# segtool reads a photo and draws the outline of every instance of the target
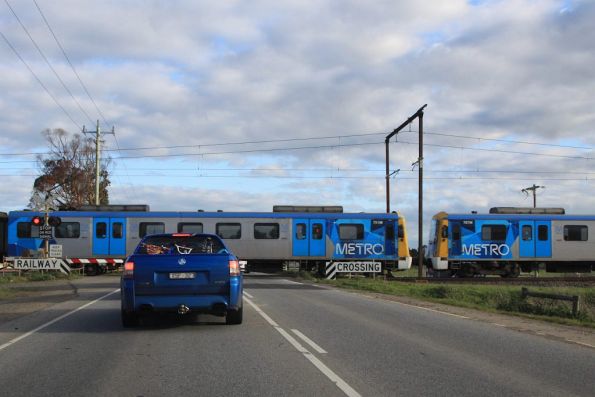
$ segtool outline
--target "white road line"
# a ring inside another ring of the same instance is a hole
[[[312,347],[316,351],[321,354],[326,354],[327,352],[305,335],[298,330],[296,329],[291,329],[291,331]]]
[[[48,322],[32,330],[1,345],[0,346],[0,351],[35,333],[63,319],[79,311],[84,309],[89,306],[111,295],[120,291],[120,289],[117,289],[101,297],[83,305]]]
[[[447,315],[465,319],[470,319],[470,317],[455,314],[437,310],[415,305],[403,303],[401,302],[395,302],[402,305],[408,306],[433,312]]]
[[[592,348],[595,348],[595,346],[587,343],[571,340],[570,339],[566,339],[566,341],[573,343],[574,343],[585,346]]]
[[[256,305],[251,300],[246,299],[247,302],[270,324],[298,351],[304,355],[308,360],[343,391],[348,397],[360,397],[362,396],[321,361],[305,348],[294,338],[282,328]]]
[[[245,300],[265,319],[268,323],[274,327],[279,327],[279,325],[273,320],[256,305],[249,299],[246,298]]]
[[[303,283],[290,280],[284,279],[282,280],[289,284],[294,284],[303,285]]]
[[[248,297],[251,298],[252,298],[254,297],[245,291],[243,291],[243,294]]]

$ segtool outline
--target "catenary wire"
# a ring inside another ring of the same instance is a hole
[[[4,0],[6,4],[24,31],[45,62],[63,87],[71,97],[78,107],[80,111],[84,114],[91,123],[93,122],[91,118],[87,112],[83,108],[79,101],[75,97],[71,91],[66,85],[63,80],[55,69],[50,62],[44,53],[33,38],[14,10],[10,4],[8,0]]]
[[[365,143],[337,144],[279,148],[257,149],[236,150],[216,152],[165,154],[121,156],[115,159],[125,160],[147,158],[159,158],[190,157],[216,155],[241,154],[244,153],[259,153],[288,151],[299,150],[324,149],[330,148],[351,147],[366,146],[383,144],[383,142],[369,142]],[[478,148],[474,148],[470,147],[424,143],[424,146],[476,151],[494,152],[498,153],[511,154],[528,155],[570,159],[581,160],[591,160],[591,157],[583,156],[544,153],[513,151],[509,150]],[[29,163],[35,161],[29,160],[16,160],[12,161],[0,161],[0,163]],[[418,142],[399,141],[400,144],[418,145]]]
[[[11,49],[19,59],[26,67],[45,91],[56,104],[64,113],[77,128],[78,130],[82,130],[80,126],[73,118],[70,114],[59,102],[35,73],[29,65],[21,56],[16,49],[4,34],[0,30],[0,34],[4,40]],[[34,161],[26,161],[29,162],[36,162]]]
[[[205,144],[181,145],[138,147],[111,149],[114,151],[121,151],[162,150],[185,148],[201,148],[222,146],[235,145],[275,143],[301,141],[333,139],[344,139],[358,137],[381,135],[386,134],[385,132],[377,132],[373,133],[367,133],[327,136],[299,138],[291,138],[271,140],[258,140]],[[592,147],[582,146],[577,146],[547,143],[509,140],[450,134],[424,131],[424,135],[432,135],[452,137],[466,139],[488,141],[494,141],[506,143],[545,146],[565,148],[569,149],[592,150]],[[15,156],[47,154],[50,152],[26,152],[22,153],[0,153],[0,156]],[[405,133],[417,131],[402,131]],[[328,145],[329,148],[337,145]],[[396,141],[402,143],[405,141]],[[474,148],[468,148],[470,151]]]
[[[107,121],[105,117],[95,101],[91,95],[89,91],[79,75],[63,47],[57,37],[44,14],[36,0],[33,1],[36,7],[53,37],[76,77],[97,111],[106,125],[108,125]]]

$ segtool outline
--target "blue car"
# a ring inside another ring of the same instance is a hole
[[[182,315],[190,313],[207,313],[226,317],[226,324],[241,324],[243,319],[242,278],[238,258],[233,255],[218,236],[210,234],[197,234],[178,233],[149,235],[143,238],[131,256],[126,259],[121,280],[121,312],[123,327],[137,326],[141,315],[156,312],[170,312]]]

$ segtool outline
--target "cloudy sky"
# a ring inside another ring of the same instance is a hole
[[[48,151],[40,131],[60,127],[74,134],[100,121],[101,129],[115,128],[115,136],[105,135],[105,155],[111,157],[111,203],[147,203],[155,210],[241,210],[270,211],[274,204],[342,205],[347,212],[385,212],[385,137],[424,104],[424,224],[437,212],[487,211],[492,206],[532,206],[532,199],[520,191],[534,184],[546,187],[538,190],[538,206],[562,206],[570,213],[591,213],[595,209],[593,147],[595,143],[595,2],[575,0],[321,1],[133,1],[5,0],[0,6],[0,211],[25,208],[37,171],[34,153]],[[401,211],[408,219],[412,244],[417,244],[418,174],[413,164],[418,160],[418,126],[416,121],[391,141],[391,184],[391,209]],[[81,85],[54,35],[89,93]]]

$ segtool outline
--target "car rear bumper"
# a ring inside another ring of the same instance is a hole
[[[122,280],[121,287],[121,301],[123,310],[129,312],[177,312],[181,306],[187,307],[192,312],[223,314],[227,309],[236,310],[242,307],[242,283],[238,280],[232,280],[229,295],[211,294],[189,294],[179,295],[175,294],[163,295],[152,295],[148,294],[136,295],[133,280]]]

